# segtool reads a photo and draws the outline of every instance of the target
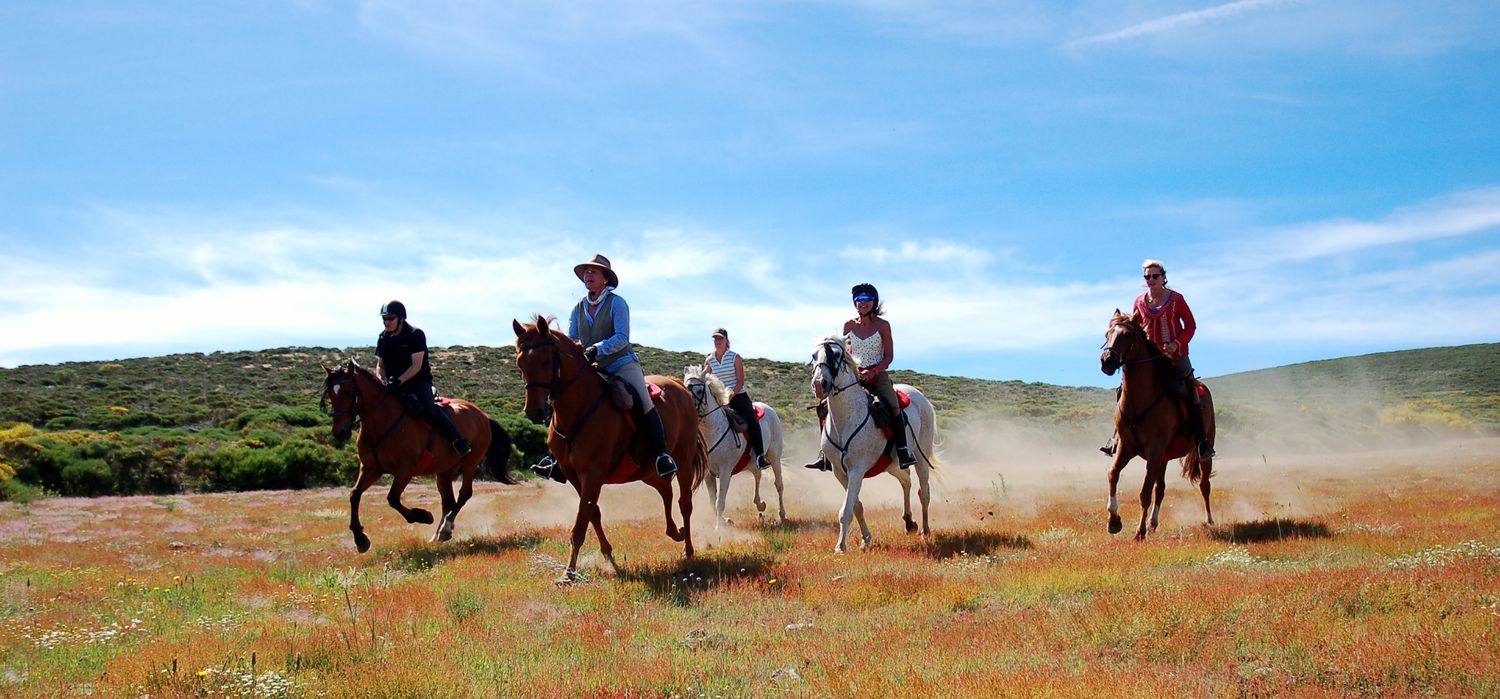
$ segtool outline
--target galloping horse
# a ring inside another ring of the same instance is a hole
[[[1187,434],[1186,410],[1191,409],[1191,402],[1170,398],[1171,361],[1146,335],[1142,327],[1117,309],[1111,321],[1101,359],[1101,369],[1107,376],[1124,367],[1121,390],[1115,414],[1115,425],[1119,437],[1118,448],[1108,473],[1109,493],[1109,533],[1118,533],[1122,528],[1116,497],[1116,488],[1120,472],[1133,457],[1142,456],[1147,463],[1140,499],[1142,507],[1141,520],[1134,539],[1145,540],[1147,533],[1147,511],[1150,511],[1149,530],[1157,530],[1164,492],[1166,464],[1170,459],[1183,458],[1182,475],[1200,486],[1209,525],[1213,524],[1210,502],[1212,458],[1199,460],[1193,436]],[[1212,397],[1205,385],[1197,383],[1188,389],[1200,391],[1206,438],[1212,443],[1215,433]],[[1154,488],[1154,507],[1150,504]]]
[[[910,477],[907,470],[890,468],[890,455],[884,454],[888,439],[873,425],[867,393],[858,382],[856,363],[847,351],[843,337],[831,335],[820,341],[813,355],[812,388],[818,398],[828,400],[828,416],[821,430],[821,447],[839,481],[846,489],[846,500],[840,512],[840,531],[835,553],[844,553],[851,516],[857,518],[862,533],[861,546],[867,545],[872,537],[858,498],[863,479],[888,471],[901,482],[905,509],[903,518],[908,532],[915,532],[917,527],[912,515],[910,496]],[[936,421],[934,408],[921,392],[909,385],[896,384],[897,391],[910,397],[910,404],[903,410],[908,426],[893,425],[892,429],[909,429],[917,457],[918,493],[922,508],[921,533],[930,534],[928,519],[930,469],[938,468],[933,454]]]
[[[684,522],[679,531],[671,510],[672,479],[658,476],[654,467],[656,454],[648,452],[643,439],[639,439],[627,411],[616,408],[610,401],[607,384],[586,358],[580,345],[564,333],[549,327],[549,321],[538,314],[530,325],[513,321],[517,350],[516,361],[525,381],[525,415],[537,424],[550,422],[547,446],[567,478],[581,496],[573,531],[570,559],[562,583],[576,579],[577,558],[591,523],[599,540],[601,553],[618,574],[610,543],[603,531],[598,500],[603,485],[640,481],[656,489],[663,499],[668,537],[685,543],[685,556],[691,558],[694,552],[690,530],[693,491],[703,482],[707,467],[707,455],[689,391],[674,378],[657,375],[646,376],[647,383],[660,388],[662,400],[655,406],[661,413],[669,451],[680,467],[675,475],[679,488],[679,506]]]
[[[753,457],[748,440],[733,432],[727,406],[727,389],[718,377],[698,365],[685,368],[684,383],[692,394],[704,436],[708,444],[709,468],[707,478],[711,493],[715,493],[716,530],[721,523],[729,523],[724,514],[731,476],[749,467],[755,481],[754,501],[759,517],[768,507],[760,496],[761,470],[753,464]],[[781,460],[784,440],[782,423],[778,415],[767,403],[755,402],[765,447],[765,456],[772,466],[777,494],[780,520],[786,522]]]
[[[449,541],[457,514],[472,495],[472,479],[481,460],[502,483],[515,484],[509,477],[510,437],[500,425],[469,401],[452,399],[454,424],[471,444],[472,452],[460,458],[445,439],[435,438],[433,429],[420,418],[409,416],[400,399],[386,388],[372,372],[351,360],[338,370],[324,367],[326,374],[322,399],[324,410],[330,402],[333,408],[332,434],[339,444],[348,440],[357,422],[362,425],[358,443],[360,470],[350,496],[350,526],[359,553],[367,552],[371,544],[359,521],[359,506],[362,493],[388,472],[394,479],[386,501],[410,523],[432,524],[434,519],[428,510],[403,506],[399,497],[414,476],[435,475],[441,498],[442,520],[431,541]],[[461,470],[463,481],[456,500],[453,491],[453,479]]]

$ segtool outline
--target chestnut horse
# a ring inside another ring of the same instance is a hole
[[[442,520],[431,541],[449,541],[457,514],[472,495],[472,479],[481,460],[502,483],[515,484],[509,476],[508,461],[511,454],[511,439],[504,429],[471,402],[452,399],[454,424],[471,444],[472,452],[462,457],[421,418],[409,416],[399,397],[388,391],[374,373],[351,360],[337,370],[324,367],[326,375],[322,399],[324,410],[330,402],[333,408],[332,436],[341,444],[348,440],[357,422],[362,425],[357,445],[360,465],[357,481],[350,494],[350,527],[359,553],[367,552],[371,544],[358,519],[361,494],[387,472],[394,478],[386,501],[410,523],[432,524],[434,519],[427,509],[403,507],[400,496],[413,477],[434,475],[441,498]],[[453,479],[461,473],[464,480],[456,499],[453,490]]]
[[[1101,370],[1108,376],[1123,367],[1123,377],[1115,417],[1119,443],[1108,474],[1109,492],[1109,533],[1118,533],[1122,528],[1116,497],[1116,488],[1120,472],[1133,457],[1140,456],[1146,460],[1146,474],[1140,496],[1142,512],[1135,540],[1144,540],[1147,534],[1147,515],[1149,510],[1149,529],[1154,532],[1157,528],[1165,487],[1166,464],[1170,459],[1183,458],[1182,475],[1200,486],[1209,525],[1213,524],[1210,502],[1212,457],[1199,460],[1193,435],[1188,434],[1186,411],[1192,407],[1186,398],[1178,399],[1167,386],[1171,376],[1171,360],[1151,341],[1137,322],[1117,309],[1111,321],[1101,357]],[[1206,386],[1195,382],[1190,390],[1200,390],[1206,439],[1211,443],[1216,435],[1212,399]]]
[[[657,490],[664,503],[667,536],[685,544],[684,555],[690,559],[694,554],[690,526],[693,493],[703,481],[707,470],[707,449],[699,430],[693,398],[683,384],[671,377],[650,374],[645,380],[663,392],[655,407],[661,414],[669,451],[679,467],[675,475],[679,490],[678,505],[684,521],[680,530],[674,520],[671,507],[672,477],[662,478],[655,473],[655,453],[648,453],[644,439],[638,437],[628,411],[617,408],[610,399],[608,385],[584,355],[582,347],[565,333],[549,327],[548,319],[537,315],[529,325],[513,321],[517,348],[516,361],[525,381],[525,415],[537,424],[549,423],[548,447],[562,472],[581,497],[572,533],[570,560],[561,583],[575,581],[578,556],[591,523],[599,541],[601,553],[618,574],[619,568],[612,555],[612,547],[602,528],[599,498],[603,485],[641,481]]]

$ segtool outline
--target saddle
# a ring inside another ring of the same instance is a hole
[[[636,394],[625,380],[618,377],[600,372],[600,377],[605,381],[611,402],[619,409],[628,413],[634,410],[636,402]],[[664,394],[659,386],[647,382],[648,393],[653,402],[659,402]]]
[[[725,409],[724,411],[728,418],[730,428],[734,433],[744,434],[748,433],[749,425],[743,417],[737,411]],[[754,405],[754,414],[757,421],[764,419],[764,408],[759,405]]]
[[[873,422],[890,438],[892,432],[892,428],[888,411],[884,408],[883,403],[877,395],[866,389],[867,396],[869,403],[869,409]],[[900,409],[904,411],[910,405],[910,397],[904,392],[896,390]],[[904,424],[905,417],[903,412],[902,416]]]

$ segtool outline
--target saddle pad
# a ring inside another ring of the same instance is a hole
[[[648,382],[647,384],[649,396],[653,402],[662,400],[663,395],[663,391],[659,385]]]
[[[910,398],[908,394],[898,389],[896,391],[900,408],[904,410],[910,405]]]
[[[441,407],[445,408],[449,408],[452,403],[452,399],[448,397],[439,396],[435,398],[435,402]]]
[[[759,421],[763,420],[765,415],[765,410],[763,406],[758,404],[754,406],[754,412],[756,420]]]

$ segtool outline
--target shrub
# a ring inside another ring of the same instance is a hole
[[[519,452],[522,464],[534,464],[548,453],[547,441],[547,429],[543,426],[534,424],[522,414],[513,412],[502,412],[491,416],[510,434],[513,449]]]
[[[82,418],[72,415],[65,415],[52,418],[46,421],[44,427],[49,430],[64,430],[72,428],[76,426],[81,422]]]
[[[61,469],[60,476],[63,487],[61,491],[64,495],[77,496],[94,496],[112,493],[113,475],[109,465],[102,459],[93,458],[69,462]]]
[[[0,480],[0,501],[6,501],[20,503],[27,503],[55,495],[44,488],[23,482],[17,479]]]

